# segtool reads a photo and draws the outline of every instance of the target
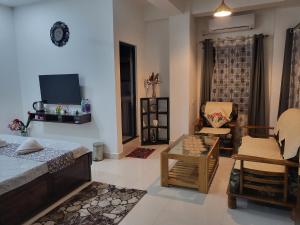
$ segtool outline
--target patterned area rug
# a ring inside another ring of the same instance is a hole
[[[73,225],[77,224],[86,225],[116,225],[121,221],[146,193],[146,191],[122,188],[112,185],[94,182],[86,188],[53,210],[32,225]]]
[[[127,157],[138,158],[145,159],[149,157],[155,150],[156,149],[142,148],[137,148],[129,154],[128,153]]]

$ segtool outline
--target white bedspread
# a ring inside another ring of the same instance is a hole
[[[25,159],[11,157],[0,155],[0,195],[10,191],[23,185],[37,178],[42,175],[46,174],[48,171],[47,163],[41,162]],[[72,152],[75,159],[80,157],[90,151],[81,145],[80,144],[62,141],[51,140],[47,139],[35,138],[39,143],[45,147],[54,149],[58,149],[62,151]],[[10,144],[19,144],[23,143],[26,138],[17,136],[5,135],[0,135],[0,139],[4,140]]]
[[[23,185],[48,172],[48,168],[46,164],[40,162],[29,160],[15,158],[4,156],[0,156],[0,195]]]

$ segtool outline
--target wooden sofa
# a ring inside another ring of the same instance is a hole
[[[295,160],[284,160],[282,155],[284,148],[284,142],[281,148],[275,135],[268,138],[255,138],[248,136],[242,138],[242,144],[239,150],[239,153],[233,156],[235,160],[234,166],[231,172],[229,184],[227,192],[228,196],[228,207],[234,210],[237,206],[236,201],[237,197],[259,202],[272,204],[290,208],[294,210],[296,206],[298,186],[298,172],[299,162],[298,157],[295,157]],[[247,129],[275,129],[270,127],[246,126]]]

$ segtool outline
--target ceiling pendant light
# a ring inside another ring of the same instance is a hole
[[[214,15],[216,17],[223,17],[230,16],[232,13],[232,11],[230,7],[226,5],[224,0],[222,0],[222,2],[219,7],[215,10]]]

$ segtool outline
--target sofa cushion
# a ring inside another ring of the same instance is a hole
[[[240,146],[238,154],[253,156],[265,158],[269,159],[282,160],[283,158],[281,154],[280,153],[280,149],[275,139],[273,138],[255,138],[248,136],[246,136],[242,138],[242,145]],[[285,171],[285,167],[283,166],[276,165],[264,163],[250,162],[245,161],[244,163],[244,167],[250,169],[262,171],[280,173],[284,173]],[[240,169],[240,162],[238,159],[235,163],[234,168],[236,169]]]

